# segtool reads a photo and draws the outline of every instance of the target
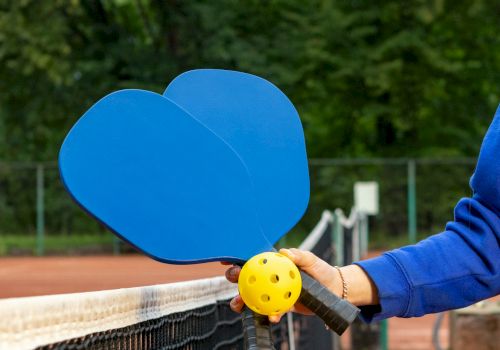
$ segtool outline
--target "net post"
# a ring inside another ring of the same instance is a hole
[[[352,261],[348,263],[350,263],[360,260],[361,256],[361,230],[362,230],[359,213],[354,209],[352,209],[354,215],[349,216],[354,218],[354,220],[352,224]]]
[[[333,218],[334,222],[333,223],[333,230],[332,232],[333,236],[333,240],[335,248],[335,265],[340,266],[344,264],[344,253],[343,249],[344,241],[343,237],[344,233],[343,227],[341,221],[340,217],[341,213],[338,209],[334,211]]]
[[[121,242],[119,238],[117,236],[113,235],[113,254],[116,255],[120,255],[121,251]]]
[[[36,231],[37,235],[36,246],[36,255],[40,256],[44,255],[45,221],[44,214],[44,168],[43,164],[39,163],[36,167]]]
[[[247,350],[276,350],[272,342],[272,337],[270,323],[268,316],[257,314],[245,306],[242,311],[242,320],[244,344],[244,348]]]
[[[369,241],[369,230],[368,215],[361,213],[360,219],[361,229],[361,253],[360,251],[361,258],[365,258],[368,251]]]

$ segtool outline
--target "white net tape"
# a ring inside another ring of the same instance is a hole
[[[124,327],[170,314],[200,307],[233,297],[237,292],[236,286],[228,282],[222,277],[153,286],[104,291],[22,298],[0,300],[0,349],[31,349],[37,346],[53,343],[67,339],[80,337],[91,333]]]

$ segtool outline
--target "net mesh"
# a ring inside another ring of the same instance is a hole
[[[229,301],[237,292],[237,288],[222,277],[201,280],[146,287],[94,292],[0,300],[0,349],[212,349],[244,349],[241,317],[230,310]],[[320,318],[296,315],[282,318],[281,323],[274,325],[272,334],[276,349],[307,349],[315,347],[323,349],[330,348],[327,344],[333,344],[332,332],[326,330]],[[331,236],[332,215],[326,212],[316,227],[300,247],[312,251],[327,261],[332,261],[333,255]]]
[[[236,349],[240,348],[242,338],[241,321],[230,309],[228,300],[223,300],[210,305],[153,319],[122,328],[93,333],[79,338],[72,339],[49,345],[38,347],[39,350],[62,349],[144,349]]]

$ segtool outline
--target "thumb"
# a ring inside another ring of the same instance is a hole
[[[286,256],[295,263],[295,265],[332,291],[336,292],[335,288],[338,278],[336,270],[332,266],[309,251],[305,251],[293,248],[289,249],[280,249],[280,253]]]
[[[306,271],[311,268],[321,260],[318,257],[312,253],[308,251],[304,251],[294,248],[289,249],[280,249],[280,253],[286,256],[293,261],[295,265],[301,269]]]

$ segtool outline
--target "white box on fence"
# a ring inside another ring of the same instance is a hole
[[[354,185],[354,205],[357,211],[364,213],[368,215],[377,215],[379,211],[379,186],[377,182],[373,181],[367,182],[356,182]]]

